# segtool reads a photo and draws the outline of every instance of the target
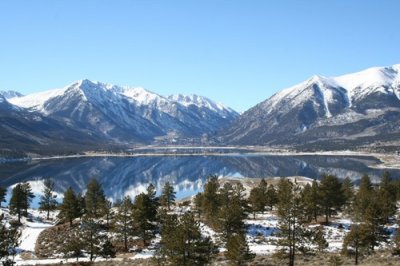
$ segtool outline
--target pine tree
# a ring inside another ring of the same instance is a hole
[[[168,215],[163,219],[163,223],[161,229],[161,241],[160,243],[161,247],[160,252],[167,260],[172,265],[207,265],[210,261],[216,249],[210,238],[202,236],[200,228],[199,222],[195,220],[193,214],[189,213],[185,213],[182,217],[178,218],[177,215]]]
[[[98,256],[96,255],[101,255],[102,243],[105,237],[105,236],[100,234],[101,228],[101,226],[99,222],[90,217],[85,217],[82,222],[81,229],[81,239],[86,251],[89,255],[90,262],[91,261],[92,261]]]
[[[80,193],[78,193],[77,195],[76,193],[77,208],[78,212],[77,213],[77,217],[79,217],[81,219],[87,213],[86,210],[86,201],[85,196]]]
[[[0,209],[2,206],[2,202],[6,202],[6,201],[5,197],[6,199],[7,189],[4,187],[0,186]]]
[[[126,196],[118,207],[117,213],[114,220],[115,224],[114,228],[117,235],[118,236],[122,238],[124,242],[124,251],[127,252],[128,250],[128,240],[129,236],[133,234],[134,230],[133,209],[133,205],[131,200],[130,197]]]
[[[355,196],[352,182],[349,177],[347,177],[343,180],[342,185],[342,192],[344,199],[344,207],[348,214],[349,213],[351,212],[351,209],[354,199]]]
[[[354,201],[353,206],[354,213],[353,213],[355,220],[360,221],[362,221],[366,210],[370,204],[372,200],[374,192],[374,188],[373,187],[369,176],[368,175],[364,175],[361,179],[358,192],[356,193]]]
[[[306,219],[308,221],[315,220],[313,221],[317,222],[317,218],[320,213],[321,213],[321,209],[320,205],[321,201],[318,184],[316,180],[314,180],[312,184],[313,185],[306,184],[302,191],[302,205],[303,203]]]
[[[394,244],[393,249],[393,254],[396,255],[400,255],[400,222],[398,219],[397,224],[397,228],[394,236],[393,243]]]
[[[226,256],[234,265],[243,265],[248,262],[252,260],[255,256],[255,254],[251,253],[248,246],[245,235],[244,233],[239,233],[230,236],[227,242],[226,249],[227,247]]]
[[[15,256],[17,252],[17,248],[20,242],[19,241],[21,234],[16,227],[7,227],[5,224],[4,218],[4,214],[0,214],[0,261],[2,261],[4,266],[5,265],[13,265],[14,263],[14,256]]]
[[[70,225],[71,227],[75,218],[79,217],[80,213],[79,212],[79,207],[78,200],[74,192],[71,187],[69,187],[64,194],[63,202],[62,203],[59,207],[60,212],[58,216],[61,219],[65,221],[69,221]]]
[[[386,229],[384,228],[385,220],[379,199],[375,193],[373,198],[367,208],[363,217],[363,224],[366,230],[365,237],[368,242],[370,250],[373,251],[375,247],[379,246],[379,243],[387,241],[389,235]]]
[[[197,212],[199,219],[202,216],[203,212],[203,193],[197,193],[195,197],[194,198],[194,211]]]
[[[205,221],[210,227],[215,228],[217,223],[218,223],[216,215],[217,211],[218,212],[220,205],[220,201],[219,196],[217,193],[219,188],[219,184],[217,176],[210,176],[207,183],[206,183],[204,187],[204,191],[202,195],[203,201],[202,206],[202,210],[204,214]]]
[[[396,212],[396,191],[388,173],[389,172],[385,172],[381,179],[381,180],[378,191],[377,199],[380,205],[384,221],[384,222],[388,222],[390,217],[394,216]]]
[[[135,201],[133,205],[134,213],[133,211],[133,216],[135,224],[135,229],[136,233],[143,241],[144,245],[147,245],[149,240],[153,237],[155,233],[157,217],[157,212],[158,202],[155,196],[155,191],[153,185],[149,185],[146,194],[142,193],[135,197]]]
[[[83,251],[82,251],[85,247],[83,242],[81,238],[81,235],[79,231],[71,231],[70,233],[70,237],[66,239],[65,243],[64,244],[61,249],[61,251],[64,255],[64,257],[75,257],[77,262],[82,255],[83,255]]]
[[[245,229],[244,219],[247,217],[247,203],[244,197],[244,191],[243,185],[239,183],[233,186],[229,183],[225,183],[223,187],[220,191],[220,198],[221,206],[219,210],[216,214],[217,218],[218,218],[217,229],[222,235],[223,239],[228,240],[232,234],[237,233],[242,233]]]
[[[364,254],[368,249],[368,240],[365,238],[369,235],[368,230],[365,226],[366,225],[361,225],[353,224],[350,231],[345,237],[343,243],[343,253],[348,254],[351,250],[354,255],[355,257],[355,265],[358,265],[358,262],[360,254]]]
[[[116,252],[114,245],[111,242],[108,238],[107,238],[105,242],[101,245],[100,255],[104,258],[108,259],[109,258],[115,258]]]
[[[320,184],[319,190],[320,192],[321,206],[325,214],[325,223],[328,224],[329,222],[329,217],[331,217],[333,210],[338,210],[344,203],[344,197],[342,193],[342,189],[341,184],[336,176],[332,175],[323,175]]]
[[[44,182],[43,196],[42,194],[39,204],[39,209],[47,212],[47,219],[49,219],[50,213],[50,211],[54,211],[57,207],[57,203],[56,199],[57,195],[53,193],[54,189],[54,182],[50,179],[46,179]]]
[[[10,200],[9,207],[12,214],[17,214],[18,216],[18,221],[20,224],[20,220],[21,216],[26,216],[28,215],[27,211],[29,207],[30,201],[34,198],[34,194],[31,192],[31,188],[29,183],[25,182],[24,183],[20,183],[15,186],[12,191],[12,195]]]
[[[262,179],[257,187],[252,188],[250,192],[249,201],[251,205],[251,209],[253,213],[253,217],[255,218],[255,213],[258,212],[264,212],[266,207],[268,203],[268,189],[266,181]]]
[[[270,210],[273,210],[273,208],[278,202],[278,198],[277,193],[275,188],[272,184],[268,186],[267,193],[267,198],[266,203],[270,208]]]
[[[283,247],[277,251],[281,254],[286,255],[286,252],[289,260],[289,266],[293,266],[294,265],[296,250],[304,252],[308,250],[311,243],[310,237],[312,234],[304,225],[305,218],[304,217],[304,210],[301,199],[301,188],[295,183],[293,183],[286,179],[281,179],[278,184],[278,208],[277,212],[279,220],[278,225],[280,239],[277,240],[277,245]]]
[[[249,197],[249,202],[251,206],[251,210],[253,214],[253,219],[255,219],[255,214],[264,210],[264,204],[262,200],[263,200],[260,190],[258,187],[255,187],[251,189]]]
[[[175,200],[176,196],[175,197],[176,192],[174,190],[173,186],[168,182],[166,182],[162,191],[161,198],[160,196],[160,201],[161,205],[167,207],[168,210],[170,210],[170,206],[175,204]]]
[[[98,218],[104,215],[106,207],[106,200],[103,189],[96,179],[92,178],[88,183],[87,186],[87,190],[85,196],[85,204],[86,214],[90,216],[91,217]]]
[[[114,210],[113,212],[112,205],[113,205],[111,201],[110,200],[106,200],[105,208],[106,224],[107,228],[109,228],[110,224],[110,220],[112,220],[114,215]]]
[[[324,231],[323,227],[319,226],[320,227],[316,227],[315,231],[313,233],[313,242],[316,244],[318,252],[323,252],[329,245],[324,235]]]

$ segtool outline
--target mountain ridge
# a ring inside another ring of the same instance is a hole
[[[202,137],[210,135],[228,125],[240,115],[231,109],[215,103],[209,99],[198,95],[192,97],[194,101],[183,104],[177,100],[168,98],[142,88],[136,88],[125,86],[120,86],[84,79],[72,83],[62,88],[11,98],[5,101],[11,105],[22,110],[27,114],[35,114],[39,117],[47,118],[59,125],[63,125],[72,131],[81,133],[81,139],[96,140],[117,145],[140,145],[156,143],[183,143],[196,141]],[[2,116],[12,116],[16,114],[9,113]],[[28,137],[29,132],[23,132]]]
[[[241,115],[221,137],[223,142],[242,145],[291,145],[306,148],[313,147],[314,149],[343,148],[351,142],[351,147],[366,145],[382,140],[391,141],[399,135],[397,114],[400,118],[400,65],[394,65],[390,67],[377,67],[337,77],[325,77],[316,75],[298,84],[278,92],[269,98],[261,102]]]

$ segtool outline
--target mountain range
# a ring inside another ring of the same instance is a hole
[[[400,65],[394,65],[389,67],[380,67],[370,68],[360,72],[334,77],[314,76],[299,84],[281,91],[242,114],[221,137],[223,142],[244,145],[282,145],[298,147],[302,149],[324,150],[347,149],[357,147],[366,147],[377,146],[397,149],[400,138]]]
[[[227,126],[240,115],[236,112],[207,98],[196,95],[173,95],[165,97],[144,89],[117,86],[88,80],[80,80],[62,88],[23,96],[9,91],[1,93],[0,106],[2,119],[14,120],[0,125],[1,140],[5,140],[4,136],[8,137],[7,141],[3,141],[1,147],[16,148],[30,150],[28,146],[36,152],[43,150],[54,152],[59,152],[58,147],[76,152],[75,144],[84,149],[91,147],[120,147],[126,145],[139,145],[157,143],[182,143],[195,141],[202,138],[204,139]]]
[[[152,144],[253,145],[287,147],[297,148],[303,150],[328,150],[362,148],[398,149],[400,136],[400,64],[387,67],[375,67],[359,72],[336,77],[314,76],[299,84],[279,92],[240,115],[235,111],[204,97],[196,95],[179,95],[163,96],[145,89],[119,86],[87,80],[80,80],[63,88],[26,95],[11,91],[0,91],[0,146],[3,153],[25,151],[43,154],[67,153],[91,149],[107,149]]]

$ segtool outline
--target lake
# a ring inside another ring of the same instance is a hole
[[[161,156],[123,157],[96,157],[38,160],[26,162],[0,163],[0,186],[9,187],[21,181],[30,181],[35,193],[40,194],[44,179],[51,178],[55,181],[56,191],[60,196],[70,186],[77,192],[84,193],[86,184],[90,178],[96,178],[103,186],[106,196],[114,201],[128,195],[132,197],[144,191],[149,184],[153,183],[159,193],[167,180],[174,184],[178,199],[193,195],[202,190],[208,175],[215,174],[219,176],[240,177],[260,177],[269,178],[279,176],[283,177],[290,176],[304,176],[319,179],[323,173],[334,174],[341,178],[348,176],[356,182],[365,174],[370,175],[373,180],[378,181],[384,170],[371,167],[380,161],[373,157],[357,156],[299,155],[295,156],[242,153],[244,154],[224,154],[212,156],[197,155],[189,156]],[[400,177],[400,169],[388,169],[392,177],[396,178]],[[37,198],[32,206],[37,205]]]

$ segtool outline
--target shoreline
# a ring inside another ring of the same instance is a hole
[[[126,158],[149,157],[179,157],[202,156],[339,156],[362,157],[373,157],[381,162],[368,166],[378,169],[400,169],[400,155],[396,154],[387,154],[374,152],[354,151],[344,150],[346,151],[325,151],[307,152],[272,149],[264,147],[250,147],[246,146],[236,147],[232,146],[222,147],[192,146],[189,147],[185,146],[167,147],[146,146],[130,150],[132,152],[121,152],[117,153],[105,152],[99,152],[87,151],[82,154],[66,155],[44,156],[21,158],[0,161],[0,164],[4,164],[27,161],[56,160],[83,158],[92,158],[113,157]],[[159,150],[161,152],[141,152],[146,149],[155,151]],[[186,152],[183,150],[194,150],[199,152]]]

